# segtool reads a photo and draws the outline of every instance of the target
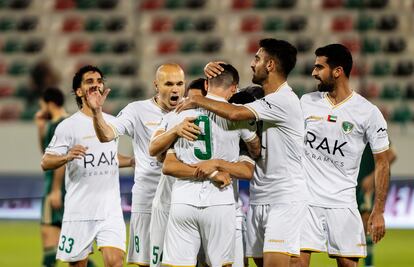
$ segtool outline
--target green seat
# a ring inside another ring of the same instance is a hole
[[[90,9],[97,8],[97,0],[77,0],[76,2],[78,10],[79,9]]]
[[[18,86],[15,91],[14,95],[15,97],[24,99],[28,97],[29,95],[29,90],[30,90],[27,86],[27,85],[22,84]]]
[[[412,113],[410,109],[407,105],[402,105],[404,106],[397,107],[394,111],[392,116],[392,120],[395,122],[402,123],[404,124],[410,121],[412,117]]]
[[[204,68],[205,64],[206,63],[196,62],[189,65],[188,70],[188,74],[191,76],[204,76]]]
[[[401,87],[397,84],[386,84],[383,88],[381,94],[381,98],[385,100],[393,100],[397,99],[401,97]]]
[[[383,76],[390,75],[391,73],[391,65],[389,61],[385,61],[381,60],[382,61],[376,61],[373,66],[372,72],[372,75],[377,76]]]
[[[273,0],[255,0],[254,7],[254,8],[259,9],[263,9],[268,8],[273,6],[274,2]]]
[[[277,17],[269,17],[267,18],[266,18],[264,23],[263,30],[268,32],[271,31],[279,31],[284,29],[285,25],[284,26],[284,22],[281,18]]]
[[[381,40],[378,38],[371,38],[367,37],[363,39],[362,46],[362,52],[364,53],[371,54],[378,53],[381,49]]]
[[[0,21],[0,31],[9,31],[15,29],[16,25],[16,21],[11,18],[2,18]]]
[[[364,0],[346,0],[344,4],[345,7],[348,8],[362,8],[364,5]]]
[[[181,32],[190,31],[194,29],[194,25],[193,21],[189,18],[185,17],[179,17],[181,18],[177,18],[175,22],[173,27],[175,32]]]
[[[117,69],[113,63],[109,63],[109,62],[107,63],[102,63],[99,68],[100,68],[104,75],[106,76],[110,76],[117,72]]]
[[[34,117],[34,115],[38,110],[38,104],[34,105],[25,106],[25,108],[20,115],[20,119],[26,121],[32,121]]]
[[[105,24],[103,20],[99,18],[89,18],[86,22],[84,28],[85,26],[85,31],[92,32],[102,31],[105,27]]]
[[[183,53],[192,53],[196,52],[200,50],[200,45],[197,40],[193,39],[187,39],[183,41],[180,47],[180,51]]]
[[[175,9],[182,8],[184,5],[184,1],[182,0],[166,0],[164,5],[166,9]]]
[[[4,53],[14,53],[22,51],[24,45],[23,44],[20,40],[14,39],[8,39],[4,45],[3,50]]]
[[[114,84],[112,85],[109,86],[109,87],[111,90],[110,94],[108,96],[109,99],[117,99],[121,97],[122,97],[122,93],[124,90],[120,85]]]
[[[109,40],[96,40],[98,41],[94,42],[92,46],[90,51],[93,53],[97,54],[108,53],[111,49],[111,44],[107,41]]]
[[[366,14],[363,14],[359,16],[354,28],[358,31],[367,31],[375,28],[375,22],[374,18]]]
[[[8,72],[11,76],[18,76],[23,75],[28,73],[30,68],[29,67],[28,65],[23,62],[19,61],[15,61],[17,62],[13,62],[9,67]]]

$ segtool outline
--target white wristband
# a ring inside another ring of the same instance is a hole
[[[216,170],[212,172],[208,177],[210,179],[214,178],[218,173],[220,171]]]

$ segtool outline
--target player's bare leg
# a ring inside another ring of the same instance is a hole
[[[296,265],[292,265],[294,266],[309,267],[311,258],[311,252],[307,251],[301,251],[300,253],[300,257],[298,258],[298,262],[296,262],[296,260],[297,258],[292,261],[294,261]],[[299,261],[299,265],[298,263]]]
[[[41,234],[43,250],[44,255],[43,264],[45,266],[55,266],[56,250],[58,245],[60,232],[60,228],[56,226],[48,225],[41,225]]]
[[[358,258],[353,258],[340,257],[336,258],[336,259],[338,267],[357,267],[358,265]]]
[[[69,266],[72,267],[87,267],[88,259],[88,258],[85,259],[80,261],[74,262],[69,262]]]
[[[297,257],[291,256],[290,261],[290,267],[301,267],[301,264],[300,257]]]
[[[109,247],[102,247],[101,250],[103,256],[104,262],[104,266],[107,267],[122,267],[123,265],[124,257],[125,253],[121,249]]]
[[[263,266],[266,267],[289,267],[290,263],[290,255],[285,254],[281,253],[273,252],[268,252],[263,254]]]

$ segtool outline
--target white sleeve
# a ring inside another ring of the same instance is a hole
[[[57,126],[57,127],[53,136],[48,146],[45,150],[46,155],[47,154],[62,155],[66,155],[69,150],[73,145],[72,143],[73,143],[71,135],[71,130],[69,129],[65,129],[64,125],[67,125],[63,123],[62,123]]]
[[[135,125],[135,120],[138,115],[138,114],[130,103],[126,107],[121,110],[115,119],[110,122],[110,123],[112,127],[115,131],[116,135],[125,135],[125,134],[133,138]]]
[[[368,141],[371,147],[373,154],[382,153],[380,152],[386,151],[389,147],[389,140],[387,130],[387,124],[383,116],[376,106],[371,113],[367,126],[365,134]]]
[[[240,127],[241,127],[240,134],[241,139],[245,142],[249,142],[251,141],[257,136],[256,131],[256,124],[255,122],[241,121],[240,124],[241,124]]]
[[[276,96],[277,95],[273,94],[264,97],[251,103],[243,105],[254,113],[257,121],[261,120],[276,123],[284,121],[288,118],[287,109],[284,108],[284,104],[281,98]]]
[[[255,161],[253,159],[246,155],[240,155],[238,161],[240,162],[245,161],[243,162],[247,162],[253,165],[253,166],[255,165]]]
[[[164,132],[163,133],[167,131],[168,128],[170,123],[168,122],[171,120],[173,111],[164,115],[161,120],[160,124],[153,132],[150,140],[153,140],[155,135],[156,134],[160,131]]]

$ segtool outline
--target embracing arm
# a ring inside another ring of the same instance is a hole
[[[152,156],[157,156],[161,154],[171,147],[172,145],[178,137],[182,137],[190,141],[193,141],[197,139],[197,135],[200,134],[200,128],[194,124],[196,117],[186,117],[181,123],[176,125],[172,128],[166,131],[164,130],[160,130],[156,131],[153,137],[150,142],[149,147],[149,154]]]
[[[239,161],[235,162],[230,162],[220,159],[214,159],[208,160],[195,164],[191,165],[191,166],[197,167],[196,172],[196,177],[203,177],[207,176],[216,171],[229,173],[233,177],[241,179],[251,179],[253,175],[255,164],[254,166],[254,161],[244,160]]]
[[[247,108],[243,106],[239,106],[231,104],[224,102],[214,100],[201,96],[194,96],[182,102],[177,109],[177,111],[181,111],[187,108],[196,106],[201,107],[210,111],[216,114],[221,117],[234,121],[247,120],[254,120],[256,119],[255,115],[252,111]]]
[[[261,149],[261,145],[260,138],[256,135],[253,139],[247,142],[245,142],[249,153],[252,158],[255,159],[259,158],[260,157]]]
[[[130,167],[134,167],[135,165],[135,160],[134,156],[126,156],[118,153],[117,155],[118,155],[119,168]]]
[[[196,168],[188,165],[184,163],[177,159],[175,153],[169,153],[167,152],[163,165],[162,172],[166,175],[173,176],[177,178],[189,178],[189,177],[193,178],[197,177],[195,175]]]
[[[389,163],[387,155],[387,151],[385,151],[374,155],[375,165],[375,195],[374,206],[368,222],[368,231],[372,236],[374,243],[376,243],[382,239],[385,234],[385,223],[383,215],[385,208],[386,199],[389,185]]]

